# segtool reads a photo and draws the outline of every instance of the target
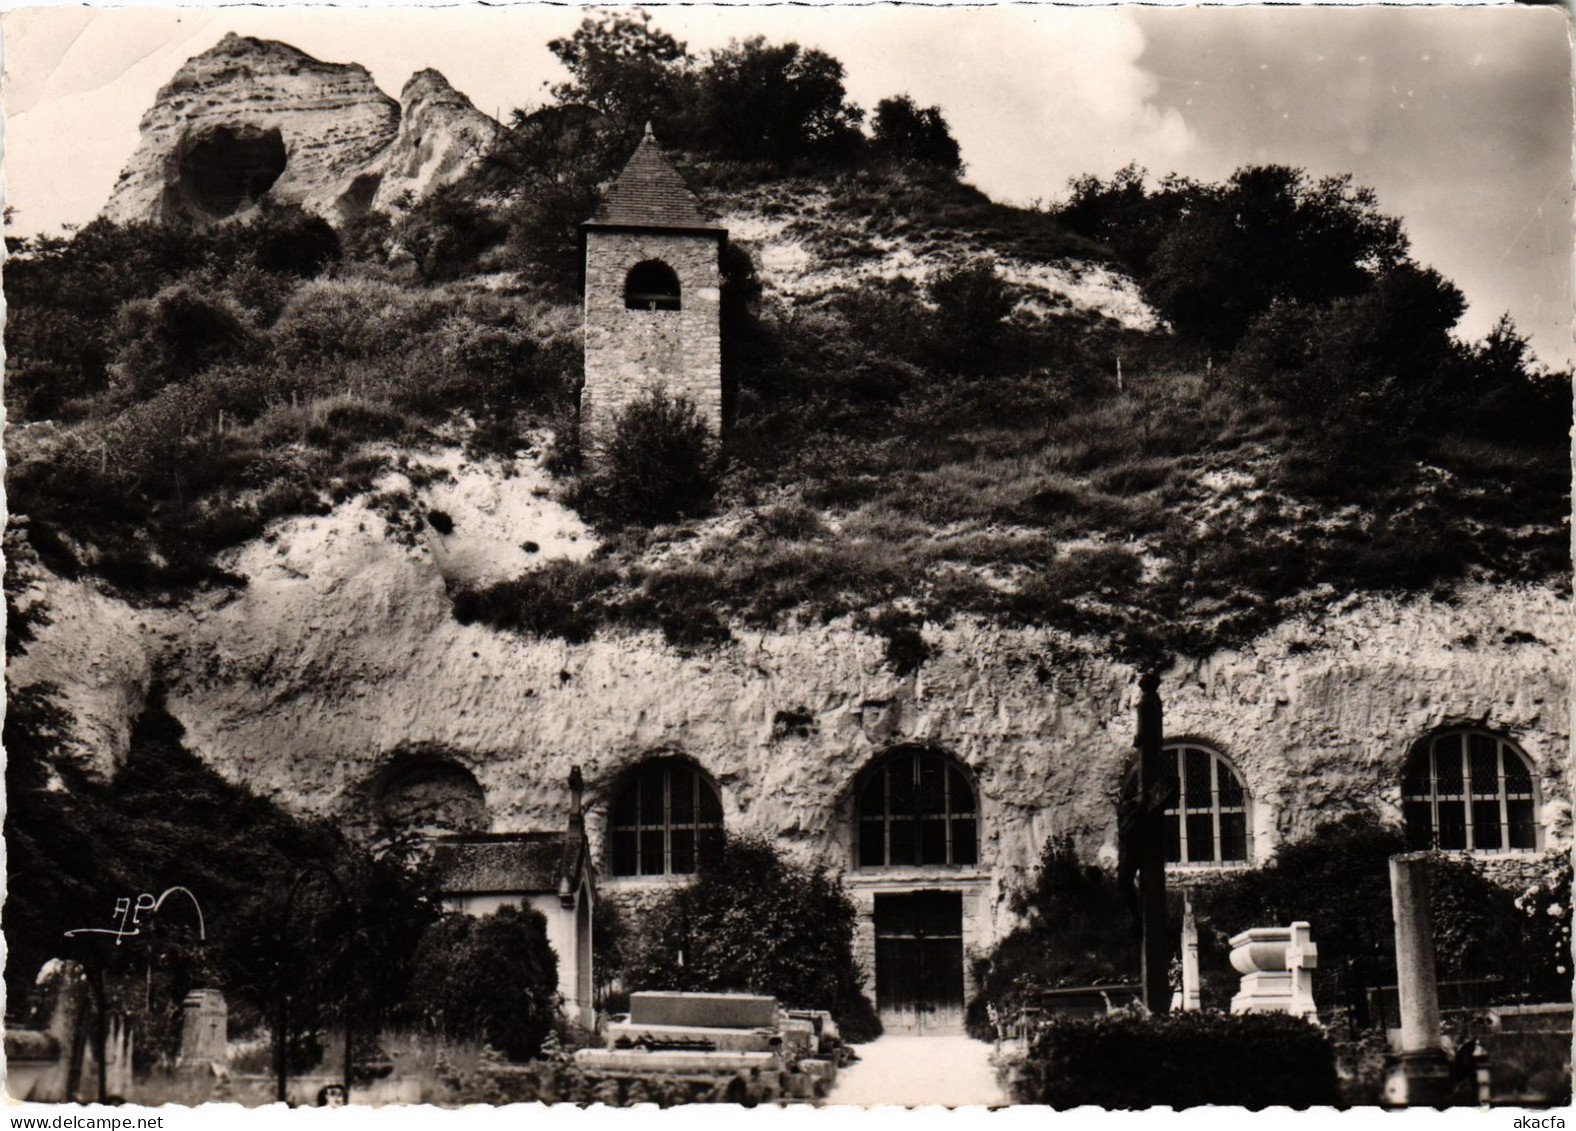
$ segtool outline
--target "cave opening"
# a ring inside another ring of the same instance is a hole
[[[195,207],[216,218],[225,218],[251,206],[267,193],[287,167],[287,152],[279,130],[247,126],[215,126],[188,140],[180,159],[180,182],[188,199]]]

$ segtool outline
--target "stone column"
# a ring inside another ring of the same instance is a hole
[[[1442,1049],[1430,897],[1429,861],[1426,853],[1394,855],[1389,859],[1401,1028],[1401,1052],[1385,1083],[1384,1103],[1394,1106],[1438,1105],[1446,1100],[1449,1090],[1449,1061]]]
[[[1199,960],[1199,937],[1190,893],[1184,891],[1184,912],[1181,941],[1182,987],[1180,1007],[1184,1011],[1198,1011],[1201,1007]]]

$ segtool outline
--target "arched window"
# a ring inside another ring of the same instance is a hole
[[[972,865],[978,863],[978,815],[975,793],[962,769],[948,755],[911,748],[890,753],[865,772],[858,788],[858,860],[861,867],[932,865]]]
[[[1166,771],[1174,776],[1173,801],[1165,813],[1167,862],[1181,864],[1226,864],[1247,862],[1250,857],[1248,809],[1249,799],[1240,777],[1224,756],[1209,747],[1191,742],[1175,742],[1164,745]]]
[[[642,764],[624,778],[611,809],[610,838],[613,875],[623,876],[673,875],[694,873],[700,858],[718,842],[722,829],[722,809],[717,789],[699,769],[683,759],[666,758]]]
[[[647,260],[638,264],[630,270],[626,278],[625,291],[626,308],[633,310],[666,311],[677,311],[681,309],[681,295],[678,277],[671,267],[661,261]]]
[[[1513,742],[1484,731],[1461,729],[1437,733],[1417,745],[1408,761],[1403,780],[1403,814],[1410,847],[1478,851],[1535,851],[1537,838],[1533,781],[1527,758]]]

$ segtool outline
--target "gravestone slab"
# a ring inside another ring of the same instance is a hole
[[[630,1023],[637,1025],[684,1026],[732,1029],[776,1028],[778,1008],[775,997],[761,995],[692,993],[642,991],[631,994]]]

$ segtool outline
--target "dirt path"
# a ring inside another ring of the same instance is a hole
[[[950,1107],[979,1105],[994,1106],[1009,1102],[997,1081],[995,1071],[989,1061],[993,1046],[962,1036],[888,1036],[855,1048],[861,1060],[840,1072],[826,1105],[944,1105]]]

